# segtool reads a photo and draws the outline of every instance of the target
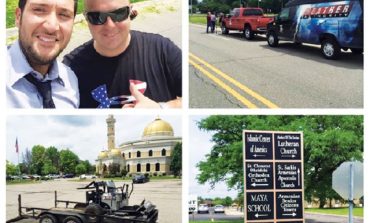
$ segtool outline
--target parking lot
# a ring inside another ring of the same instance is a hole
[[[22,194],[22,206],[48,208],[54,207],[54,191],[56,190],[58,194],[58,199],[63,200],[80,201],[85,202],[85,190],[77,190],[76,188],[85,186],[91,181],[76,181],[64,179],[55,180],[32,184],[6,185],[6,219],[8,220],[17,216],[17,210],[18,206],[17,201],[18,194]],[[163,223],[174,223],[181,222],[181,180],[162,180],[160,181],[153,181],[143,184],[134,184],[134,189],[129,202],[130,205],[139,204],[144,199],[151,201],[152,203],[156,205],[159,212],[159,217],[158,222]],[[120,182],[115,182],[116,186],[121,186],[125,182]],[[37,222],[28,220],[20,222]]]

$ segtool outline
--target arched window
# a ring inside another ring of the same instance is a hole
[[[139,151],[137,151],[137,157],[141,157],[141,152]]]
[[[161,164],[157,163],[155,165],[155,171],[160,171],[160,165]]]
[[[128,155],[129,157],[130,159],[131,157],[131,153],[130,151]]]
[[[141,164],[139,162],[137,165],[137,172],[141,172]]]
[[[127,172],[130,172],[130,164],[127,164]]]
[[[153,155],[153,151],[151,150],[149,150],[149,157],[152,157]]]
[[[146,172],[150,172],[151,167],[149,162],[148,164],[147,162],[146,167]]]
[[[166,156],[166,150],[164,149],[162,149],[161,154],[162,156]]]
[[[123,153],[122,152],[122,157],[125,158],[125,154]]]

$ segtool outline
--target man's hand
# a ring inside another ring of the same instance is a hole
[[[130,91],[132,96],[135,97],[136,101],[132,104],[127,104],[122,107],[124,108],[160,108],[160,105],[156,102],[143,95],[136,87],[135,85],[131,83],[130,86]]]

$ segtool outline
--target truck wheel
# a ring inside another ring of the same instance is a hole
[[[250,27],[251,26],[246,25],[248,26],[245,26],[244,31],[243,33],[245,38],[248,40],[252,40],[254,36],[254,34]]]
[[[363,49],[355,48],[351,48],[351,52],[354,54],[362,54],[363,53]]]
[[[278,46],[278,40],[279,42],[277,35],[276,36],[275,32],[268,32],[267,35],[267,41],[269,46],[274,47]]]
[[[330,38],[327,38],[323,40],[321,44],[321,49],[323,56],[327,59],[337,59],[340,53],[340,48],[338,44],[334,39]]]
[[[82,221],[77,217],[73,216],[70,216],[66,217],[63,221],[63,223],[82,223]]]
[[[222,30],[222,34],[228,34],[229,32],[229,31],[225,25],[226,24],[222,23],[221,30]]]
[[[104,210],[103,209],[100,205],[96,204],[89,204],[85,209],[85,214],[87,214],[88,223],[89,222],[99,222],[99,216],[104,214]]]
[[[39,223],[56,223],[58,222],[56,217],[50,214],[45,214],[41,216],[39,220]]]

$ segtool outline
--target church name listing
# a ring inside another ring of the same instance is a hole
[[[286,220],[290,223],[303,223],[303,162],[303,134],[300,132],[285,132],[263,131],[245,130],[243,133],[244,149],[243,147],[245,184],[245,222],[282,223]]]

